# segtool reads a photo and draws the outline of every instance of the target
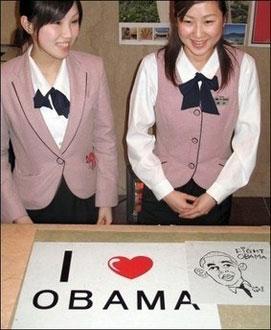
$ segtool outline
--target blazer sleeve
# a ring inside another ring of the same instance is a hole
[[[6,223],[10,223],[14,220],[27,215],[27,213],[17,192],[15,184],[12,177],[11,166],[9,162],[9,142],[10,138],[9,133],[9,126],[7,117],[4,110],[4,107],[1,99],[1,222]]]
[[[112,207],[117,205],[118,201],[118,167],[116,138],[113,121],[113,116],[110,101],[110,95],[105,71],[103,62],[101,62],[100,75],[97,100],[95,112],[94,133],[94,148],[97,161],[97,170],[96,193],[96,207]]]

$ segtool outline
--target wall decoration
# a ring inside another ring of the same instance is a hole
[[[251,15],[250,20],[249,42],[249,46],[266,47],[270,47],[270,9],[271,11],[270,5],[270,1],[252,1]]]
[[[224,39],[230,43],[237,46],[243,45],[245,44],[247,28],[248,19],[249,11],[250,1],[227,1],[228,9],[228,18],[227,23],[224,28]]]
[[[228,11],[228,18],[227,22],[231,24],[233,24],[242,23],[247,24],[248,20],[249,8],[251,1],[247,1],[239,0],[237,1],[227,1]]]
[[[242,23],[238,24],[237,23],[233,24],[225,24],[224,29],[224,39],[230,43],[236,45],[244,45],[246,33],[246,29],[247,25]]]
[[[119,43],[129,45],[165,45],[168,40],[170,28],[169,18],[170,8],[170,1],[119,1]]]

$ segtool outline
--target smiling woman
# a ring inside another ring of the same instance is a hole
[[[117,160],[116,141],[106,76],[102,59],[96,56],[71,50],[79,35],[82,18],[82,9],[80,1],[32,1],[20,0],[19,5],[21,24],[16,33],[16,44],[26,50],[23,55],[5,63],[1,71],[2,91],[5,95],[1,109],[1,199],[1,218],[2,222],[25,223],[60,223],[109,224],[113,221],[111,208],[117,204]],[[8,155],[10,140],[15,154],[15,166],[12,176]]]
[[[128,156],[134,173],[144,184],[141,211],[138,216],[138,224],[213,225],[224,225],[229,223],[231,208],[231,197],[234,192],[247,184],[255,166],[260,130],[260,98],[258,77],[255,62],[251,56],[232,46],[223,39],[223,30],[227,15],[226,1],[175,1],[171,33],[168,44],[157,52],[147,55],[142,61],[137,74],[131,95],[129,121],[127,136]],[[155,127],[156,134],[150,134],[150,128]]]
[[[21,11],[21,23],[23,30],[21,43],[25,43],[26,40],[32,44],[31,56],[42,70],[49,83],[53,84],[56,78],[57,70],[61,63],[61,62],[68,54],[72,46],[75,42],[79,34],[79,30],[82,18],[82,11],[81,7],[70,1],[70,2],[63,3],[61,7],[41,3],[37,4],[35,9],[37,13],[36,22],[29,19],[27,15],[26,15],[29,9],[24,8],[26,2],[22,2]],[[48,64],[50,69],[51,62],[55,64],[56,70],[48,70]],[[42,16],[42,9],[47,14]]]
[[[223,26],[225,22],[225,17],[215,2],[202,2],[196,6],[192,6],[184,17],[181,13],[178,17],[178,34],[180,39],[184,46],[184,50],[194,66],[200,71],[212,53],[214,48],[220,39],[223,32]]]

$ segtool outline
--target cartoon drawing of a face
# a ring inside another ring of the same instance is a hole
[[[205,277],[210,276],[213,280],[222,285],[227,286],[234,286],[242,280],[242,271],[246,269],[246,265],[243,263],[239,264],[233,257],[223,252],[214,251],[208,253],[200,259],[200,264],[201,268],[194,269],[199,276]]]

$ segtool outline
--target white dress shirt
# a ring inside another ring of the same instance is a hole
[[[129,119],[127,138],[129,160],[135,173],[153,192],[158,200],[162,199],[174,189],[165,176],[159,158],[153,153],[155,142],[155,136],[149,133],[149,129],[155,124],[155,113],[154,108],[158,90],[158,80],[157,65],[155,53],[152,53],[143,58],[137,74],[131,95]],[[254,59],[249,54],[244,54],[240,70],[240,77],[238,90],[239,102],[239,113],[235,128],[232,144],[233,152],[215,181],[206,192],[219,203],[240,188],[248,183],[251,174],[255,166],[257,150],[260,132],[260,95],[258,77]],[[181,50],[176,63],[176,69],[183,83],[193,78],[198,71],[190,61],[183,50]],[[211,80],[219,68],[219,59],[216,49],[200,72]]]
[[[60,91],[66,96],[70,102],[70,92],[69,77],[65,58],[62,62],[55,81],[53,86],[50,85],[42,73],[40,69],[33,59],[30,55],[32,47],[28,51],[30,68],[32,81],[35,93],[39,88],[41,94],[45,96],[52,87]],[[49,95],[49,100],[53,109],[44,106],[39,109],[36,109],[36,111],[40,111],[48,128],[58,147],[60,148],[63,141],[68,121],[63,115],[59,116],[54,107],[52,102],[51,95]]]

